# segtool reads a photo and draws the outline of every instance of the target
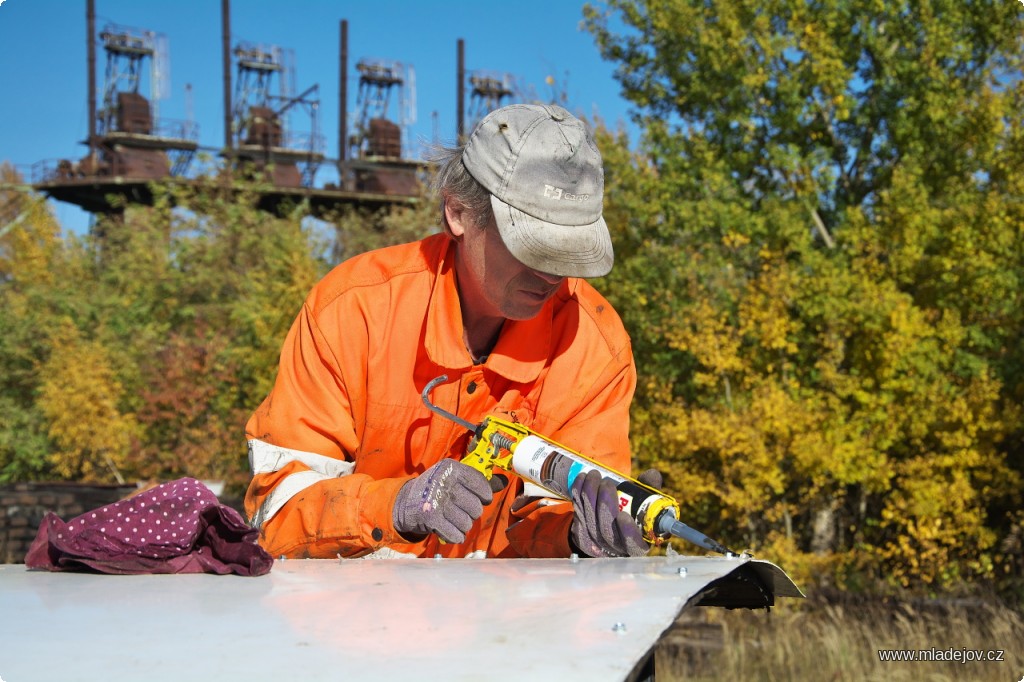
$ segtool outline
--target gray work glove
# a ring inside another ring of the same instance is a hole
[[[571,489],[571,495],[575,516],[570,529],[570,545],[581,553],[593,557],[633,557],[646,555],[651,548],[643,538],[642,531],[626,511],[619,511],[618,498],[615,481],[601,476],[598,470],[590,470],[586,475],[577,477]]]
[[[661,490],[664,484],[663,481],[663,476],[658,469],[650,468],[638,476],[637,480],[642,483],[654,489]]]
[[[573,522],[570,533],[570,544],[582,553],[591,556],[644,556],[651,548],[643,539],[641,530],[626,512],[618,512],[618,496],[613,480],[601,478],[597,471],[592,471],[586,476],[577,478],[571,492],[576,517]],[[663,476],[658,470],[651,468],[640,474],[637,480],[659,491],[663,485]]]
[[[479,471],[452,459],[445,459],[403,485],[396,499],[393,511],[393,524],[397,532],[408,535],[424,535],[436,532],[445,542],[460,543],[465,540],[465,535],[482,513],[484,504],[490,504],[493,496],[489,482]]]

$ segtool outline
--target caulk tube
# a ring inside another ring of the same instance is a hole
[[[515,446],[512,459],[512,467],[515,473],[526,479],[542,486],[554,494],[565,499],[571,499],[571,489],[576,478],[593,470],[599,471],[602,476],[615,480],[620,511],[626,511],[643,531],[646,540],[653,543],[666,530],[658,530],[656,521],[668,511],[674,511],[675,504],[670,498],[644,486],[583,456],[553,444],[536,435],[527,435]],[[673,521],[678,513],[672,513]]]

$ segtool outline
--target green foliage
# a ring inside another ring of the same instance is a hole
[[[301,207],[281,218],[257,210],[254,195],[191,194],[169,185],[155,187],[159,199],[153,208],[127,207],[123,214],[100,216],[88,238],[62,235],[42,201],[30,193],[12,192],[0,195],[0,214],[7,222],[24,213],[15,227],[0,234],[0,403],[7,418],[0,429],[0,481],[60,478],[76,480],[163,479],[185,475],[225,480],[236,493],[248,478],[243,432],[245,420],[273,384],[281,342],[311,285],[326,271],[325,240],[304,222]]]
[[[0,481],[7,482],[47,476],[50,470],[48,461],[49,447],[46,421],[36,399],[38,361],[49,353],[46,341],[52,318],[51,309],[74,304],[70,299],[50,300],[64,284],[55,274],[60,271],[62,246],[59,228],[40,199],[13,191],[0,191],[0,413],[5,417],[0,422]],[[21,180],[9,166],[0,165],[0,180],[14,184]]]
[[[633,415],[633,438],[640,466],[659,466],[683,502],[685,518],[737,544],[843,582],[882,579],[905,585],[946,588],[965,578],[991,579],[1020,560],[1005,552],[1009,510],[1019,507],[1022,461],[1020,452],[1024,311],[1020,294],[1024,265],[1021,171],[1024,159],[1020,118],[1023,45],[1016,11],[986,2],[855,3],[645,1],[612,0],[605,8],[584,7],[585,21],[604,57],[612,61],[643,133],[636,150],[622,134],[600,133],[606,166],[606,213],[617,248],[617,265],[603,286],[633,335],[640,380]]]
[[[19,404],[9,396],[3,394],[0,398],[0,411],[4,416],[4,424],[0,429],[0,483],[7,483],[16,481],[46,479],[49,475],[49,443],[44,427],[42,413],[33,405],[25,406]]]

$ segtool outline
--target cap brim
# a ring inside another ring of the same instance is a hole
[[[611,270],[614,260],[613,249],[606,222],[602,215],[593,223],[578,225],[561,225],[544,221],[518,210],[491,195],[491,203],[500,236],[508,250],[523,264],[538,271],[559,276],[588,278],[605,276]]]

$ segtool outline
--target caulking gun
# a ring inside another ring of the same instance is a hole
[[[465,427],[474,434],[462,462],[478,470],[490,481],[495,468],[517,474],[524,479],[544,488],[557,498],[570,499],[570,490],[576,477],[593,469],[617,482],[620,510],[626,511],[642,530],[644,538],[649,544],[660,544],[665,536],[670,535],[681,538],[709,550],[727,555],[735,554],[724,546],[679,520],[680,510],[677,501],[670,496],[637,480],[613,470],[567,447],[552,441],[523,425],[492,416],[486,417],[479,425],[475,425],[431,403],[429,395],[435,387],[447,381],[447,375],[442,375],[427,383],[421,395],[424,403],[432,411]]]

